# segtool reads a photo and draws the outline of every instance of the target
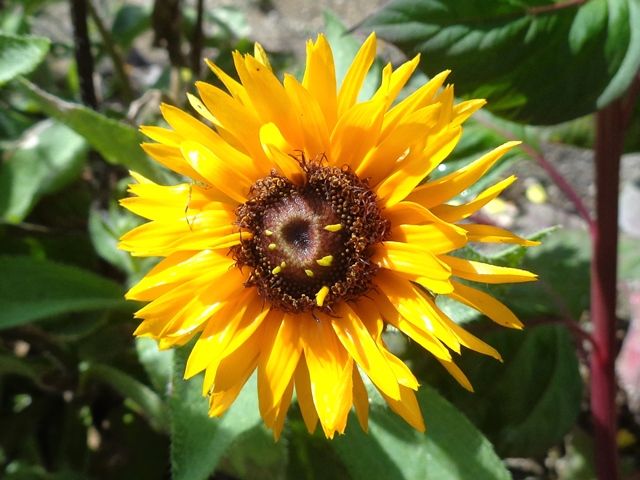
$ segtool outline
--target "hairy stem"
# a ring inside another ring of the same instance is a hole
[[[591,360],[591,410],[595,441],[596,463],[596,472],[600,480],[618,479],[618,467],[616,437],[617,427],[617,417],[615,401],[615,340],[617,275],[618,207],[619,166],[623,147],[624,132],[623,109],[622,104],[619,100],[598,112],[596,119],[596,134],[595,157],[597,197],[596,202],[596,219],[592,230],[593,254],[591,269],[591,314],[594,342]]]

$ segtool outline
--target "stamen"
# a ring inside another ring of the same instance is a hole
[[[264,231],[265,235],[268,236],[272,236],[273,234],[273,232],[272,231],[267,229],[267,230]]]
[[[320,307],[322,307],[324,303],[324,301],[329,292],[329,288],[327,286],[323,286],[316,294],[315,296],[316,300],[316,304]]]
[[[268,246],[268,249],[272,251],[276,249],[277,247],[278,246],[274,243],[270,243]]]
[[[282,267],[281,266],[277,266],[271,270],[271,272],[273,275],[277,275],[278,274],[282,271]]]
[[[343,226],[342,224],[329,224],[331,225],[326,225],[324,228],[324,230],[335,233],[341,230],[342,230]]]
[[[287,264],[285,263],[287,262],[283,261],[280,263],[280,267],[283,268],[285,268]]]
[[[316,261],[317,264],[324,267],[328,267],[332,265],[333,260],[333,256],[331,255],[327,255]]]
[[[314,272],[313,271],[309,269],[304,269],[305,273],[308,277],[312,277],[314,276]]]

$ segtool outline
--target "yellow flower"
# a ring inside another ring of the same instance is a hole
[[[307,44],[306,70],[301,82],[289,74],[280,83],[259,44],[252,55],[233,54],[239,82],[210,64],[228,92],[207,83],[196,83],[200,98],[188,96],[201,121],[173,106],[162,105],[162,114],[171,128],[143,127],[142,132],[157,142],[142,145],[150,157],[191,180],[175,186],[161,186],[137,174],[130,190],[135,196],[121,201],[128,210],[151,220],[122,236],[120,247],[137,256],[159,256],[165,258],[128,292],[127,298],[149,303],[135,314],[143,320],[134,334],[157,339],[162,349],[184,344],[198,334],[186,367],[186,379],[204,371],[203,395],[208,395],[212,417],[225,413],[256,368],[261,416],[278,438],[295,390],[305,424],[311,433],[319,421],[327,438],[344,431],[352,405],[363,429],[368,429],[368,397],[362,375],[367,376],[393,410],[419,431],[425,428],[415,394],[419,383],[407,366],[386,348],[381,332],[390,324],[433,354],[464,388],[473,389],[451,356],[463,347],[500,359],[494,349],[459,326],[436,306],[435,297],[442,294],[476,309],[504,327],[523,327],[507,306],[467,283],[525,282],[536,279],[530,272],[475,262],[451,254],[469,242],[535,244],[496,227],[462,222],[516,180],[511,176],[479,194],[473,201],[456,206],[445,203],[477,181],[515,142],[506,143],[467,166],[438,179],[421,183],[451,152],[462,134],[461,123],[485,103],[479,99],[454,104],[453,86],[442,87],[448,72],[443,72],[403,100],[394,102],[418,64],[419,56],[394,69],[385,66],[379,88],[368,101],[357,100],[375,56],[376,39],[373,33],[361,47],[338,89],[331,49],[323,35]]]

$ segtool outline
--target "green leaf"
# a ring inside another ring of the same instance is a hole
[[[449,68],[458,93],[468,97],[489,99],[488,108],[502,116],[523,122],[535,124],[553,124],[579,117],[601,108],[625,93],[640,66],[640,3],[635,0],[592,0],[585,2],[555,2],[551,0],[472,2],[465,0],[395,0],[365,21],[363,26],[377,31],[380,37],[397,45],[408,55],[423,53],[422,67],[429,76]]]
[[[503,357],[504,364],[489,358],[481,358],[476,354],[465,354],[459,364],[475,388],[475,394],[464,391],[451,380],[447,396],[490,438],[500,456],[527,457],[541,455],[558,442],[572,428],[579,413],[582,397],[582,382],[574,346],[570,335],[564,325],[547,324],[519,331],[501,329],[486,335],[483,339],[499,351]]]
[[[471,423],[467,418],[433,389],[423,385],[417,394],[427,428],[426,434],[416,431],[381,403],[379,398],[371,404],[368,435],[362,431],[355,418],[350,418],[346,434],[333,440],[332,445],[354,479],[451,480],[470,478],[477,480],[494,480],[509,479],[510,475],[488,441]]]
[[[171,386],[172,371],[173,365],[173,350],[159,350],[156,341],[148,338],[136,337],[136,349],[140,363],[142,364],[146,371],[156,392],[165,397],[168,393]]]
[[[21,83],[25,92],[45,113],[66,125],[84,138],[108,163],[136,171],[153,180],[166,183],[171,181],[171,176],[158,165],[150,160],[144,153],[139,145],[144,139],[136,129],[126,124],[110,118],[81,105],[65,101],[44,91],[32,83],[23,79]]]
[[[328,11],[324,15],[326,36],[332,48],[336,72],[337,85],[339,87],[361,45],[361,42],[348,33],[346,27],[336,15]],[[361,101],[369,99],[379,86],[381,78],[382,64],[380,60],[376,59],[366,77],[359,95],[359,100]]]
[[[42,195],[53,193],[63,188],[78,177],[85,162],[88,146],[82,137],[63,125],[52,120],[46,120],[40,122],[25,132],[14,150],[0,166],[0,218],[10,223],[20,223],[28,214]]]
[[[30,73],[45,57],[49,49],[50,41],[46,38],[30,36],[17,36],[0,33],[0,85],[4,84],[19,75]]]
[[[150,425],[157,431],[167,431],[168,424],[165,406],[161,398],[152,390],[144,384],[128,374],[122,371],[108,365],[96,364],[81,364],[84,382],[88,379],[94,379],[106,383],[118,392],[126,400],[133,410],[149,420]]]
[[[171,394],[169,401],[172,422],[171,431],[172,446],[171,451],[172,479],[177,480],[194,480],[207,479],[215,470],[221,457],[236,437],[260,424],[261,420],[258,410],[255,375],[251,377],[237,399],[221,419],[208,418],[208,401],[202,395],[201,389],[202,375],[186,381],[182,378],[190,347],[188,346],[175,351]]]
[[[129,305],[123,299],[123,290],[120,285],[85,270],[48,261],[25,257],[0,257],[0,330],[67,313],[111,309],[130,309]]]

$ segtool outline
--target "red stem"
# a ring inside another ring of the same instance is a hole
[[[595,157],[597,197],[596,202],[596,220],[592,229],[593,255],[591,270],[591,315],[593,328],[594,346],[591,358],[591,410],[595,441],[596,469],[599,480],[615,480],[618,476],[617,447],[616,443],[617,419],[615,400],[615,346],[617,267],[619,165],[623,149],[624,129],[623,103],[619,100],[598,112],[596,119],[596,134]]]

